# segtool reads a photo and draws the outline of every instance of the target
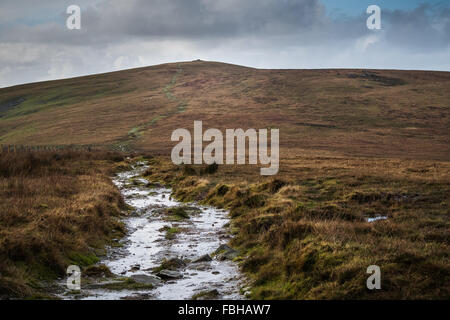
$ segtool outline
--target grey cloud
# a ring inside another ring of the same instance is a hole
[[[76,33],[67,31],[63,23],[59,25],[49,23],[31,27],[14,24],[0,33],[0,41],[19,41],[40,42],[44,41],[58,43],[77,44],[82,42],[92,44],[119,41],[126,37],[139,38],[161,38],[184,39],[219,38],[241,37],[249,35],[268,36],[305,33],[326,25],[327,21],[324,7],[316,0],[220,0],[146,0],[104,0],[93,6],[82,8],[82,30]]]
[[[186,39],[196,41],[204,39],[221,40],[250,37],[258,37],[270,39],[277,45],[286,44],[293,41],[307,45],[327,42],[352,41],[360,37],[371,34],[364,24],[368,16],[350,17],[341,16],[332,19],[326,15],[325,9],[318,0],[162,0],[103,0],[92,6],[84,6],[82,13],[82,30],[73,32],[66,29],[61,16],[62,24],[49,23],[33,26],[13,25],[0,31],[0,42],[25,42],[99,46],[122,42],[131,39],[153,40],[162,39]],[[449,43],[449,7],[432,7],[428,5],[423,5],[413,11],[391,11],[383,10],[382,14],[384,30],[384,39],[392,46],[404,46],[420,50],[446,47]]]
[[[423,4],[414,10],[408,11],[401,11],[399,10],[383,12],[383,22],[386,26],[386,40],[390,45],[404,47],[408,47],[417,51],[427,51],[445,48],[450,45],[449,31],[450,27],[450,10],[442,5],[434,6]]]
[[[224,0],[220,1],[206,0],[152,0],[148,1],[140,0],[134,0],[125,2],[117,0],[111,0],[97,6],[98,13],[94,15],[95,21],[88,21],[88,25],[96,26],[103,31],[110,30],[131,35],[152,36],[187,37],[227,36],[243,35],[249,33],[261,33],[276,34],[297,32],[320,23],[325,18],[325,10],[318,0]]]
[[[365,67],[431,69],[450,69],[450,59],[446,59],[450,50],[450,8],[446,6],[433,7],[425,5],[410,11],[382,11],[383,31],[369,31],[366,26],[367,15],[353,16],[329,16],[319,0],[101,0],[95,2],[85,0],[39,1],[39,7],[33,0],[1,0],[0,5],[0,86],[24,82],[65,77],[180,60],[190,60],[198,58],[269,68]],[[65,28],[66,6],[75,3],[82,7],[82,30],[70,31]],[[54,18],[46,22],[38,22],[45,17],[46,10]],[[27,19],[39,21],[34,23],[24,24]]]

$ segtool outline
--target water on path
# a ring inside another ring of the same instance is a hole
[[[191,204],[201,209],[198,213],[185,220],[179,221],[168,221],[160,214],[161,208],[177,207],[183,204],[171,199],[171,190],[163,187],[151,189],[146,186],[147,182],[139,176],[148,168],[142,163],[135,166],[131,171],[119,173],[113,181],[121,191],[127,204],[135,208],[135,213],[124,219],[129,234],[119,242],[123,245],[119,248],[110,248],[107,257],[99,263],[106,265],[116,275],[122,277],[134,277],[141,275],[155,277],[151,270],[161,265],[162,261],[177,258],[186,261],[192,261],[206,254],[211,254],[222,244],[226,244],[230,237],[225,227],[229,220],[227,211]],[[180,299],[190,299],[193,295],[207,291],[216,290],[220,294],[215,298],[222,299],[242,299],[240,292],[243,282],[243,278],[239,271],[236,263],[230,260],[220,261],[214,259],[208,262],[188,263],[178,271],[183,278],[163,281],[153,289],[148,289],[136,291],[130,290],[122,290],[118,291],[101,288],[91,289],[83,289],[84,299],[122,299],[138,297],[167,300]],[[172,239],[167,239],[166,234],[167,228],[176,228],[181,231]],[[138,183],[130,183],[133,179]]]

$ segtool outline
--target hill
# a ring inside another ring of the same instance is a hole
[[[192,129],[194,120],[203,120],[204,127],[224,128],[280,128],[281,160],[294,153],[319,152],[335,155],[449,160],[450,72],[375,70],[262,70],[215,62],[194,61],[161,65],[77,78],[30,84],[0,89],[0,144],[52,144],[103,145],[117,149],[150,151],[167,155],[175,143],[169,142],[173,129],[186,127]]]
[[[1,271],[8,279],[0,279],[0,294],[29,295],[38,278],[50,276],[45,269],[27,267],[32,263],[52,268],[52,274],[62,275],[73,255],[100,254],[107,242],[121,230],[114,230],[112,220],[118,213],[120,200],[109,179],[110,175],[133,161],[147,160],[150,166],[144,175],[150,186],[163,184],[171,187],[175,198],[228,209],[231,219],[228,230],[234,235],[229,244],[239,252],[237,260],[251,282],[250,299],[446,299],[449,295],[449,241],[450,161],[449,136],[450,72],[376,70],[261,70],[214,62],[195,61],[162,65],[72,79],[31,84],[0,89],[0,144],[53,145],[95,145],[102,148],[137,152],[136,158],[114,163],[133,153],[81,153],[65,152],[1,154],[0,161],[0,198],[7,199],[0,213],[0,233],[6,240],[0,243]],[[257,165],[175,166],[168,156],[175,143],[170,141],[172,131],[179,128],[193,129],[194,120],[203,120],[203,128],[280,128],[280,173],[274,177],[261,177]],[[382,290],[368,291],[366,270],[369,265],[381,266]],[[47,240],[48,229],[58,238],[57,242]],[[45,248],[43,257],[28,248]],[[69,240],[76,235],[76,247]],[[35,275],[31,270],[43,270]],[[91,210],[84,210],[89,203]]]

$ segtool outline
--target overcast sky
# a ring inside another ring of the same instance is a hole
[[[168,62],[199,59],[226,62],[260,68],[379,68],[441,70],[450,71],[450,0],[421,1],[417,0],[188,0],[38,0],[0,0],[0,87],[24,83],[63,78],[151,65]],[[369,30],[366,25],[367,15],[366,10],[371,3],[381,7],[382,30]],[[70,30],[66,28],[67,7],[74,4],[81,6],[81,30]]]

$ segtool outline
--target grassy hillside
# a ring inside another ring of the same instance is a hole
[[[0,144],[79,145],[98,145],[111,149],[143,152],[156,157],[150,160],[151,167],[146,174],[147,179],[171,184],[177,198],[187,201],[194,200],[229,209],[232,217],[231,230],[235,235],[232,245],[239,249],[241,266],[252,281],[251,297],[261,299],[387,299],[448,298],[450,294],[449,218],[450,186],[450,72],[375,70],[260,70],[220,63],[197,61],[156,66],[73,79],[32,84],[0,89]],[[275,177],[261,177],[256,166],[223,166],[209,172],[201,166],[175,167],[168,157],[174,144],[170,140],[172,130],[179,128],[193,129],[194,120],[203,120],[203,128],[280,128],[280,173]],[[102,176],[97,174],[103,163],[75,161],[67,161],[66,179],[87,184],[82,194],[89,194]],[[7,197],[6,208],[27,208],[33,214],[42,208],[21,198],[32,197],[18,187],[15,175],[3,176],[3,192]],[[382,269],[382,291],[366,290],[366,268],[374,263]],[[66,200],[62,197],[37,201],[47,203],[51,201],[70,216]],[[24,225],[34,229],[40,224],[29,223],[18,210],[12,214],[25,221]],[[381,216],[388,218],[370,224],[366,218]],[[4,215],[3,231],[9,234],[8,215]],[[93,244],[82,238],[83,249]],[[48,181],[40,177],[40,183],[46,185]],[[90,183],[85,175],[94,177]],[[19,179],[34,179],[31,175]]]
[[[143,149],[168,155],[173,143],[169,142],[173,129],[183,127],[192,128],[194,120],[203,120],[204,127],[229,128],[281,128],[281,158],[285,159],[292,154],[300,154],[305,150],[326,151],[341,155],[397,157],[419,159],[448,160],[450,153],[448,129],[450,120],[450,73],[443,72],[362,70],[259,70],[221,63],[198,61],[163,65],[73,79],[32,84],[0,89],[0,144],[99,144],[124,149]]]

